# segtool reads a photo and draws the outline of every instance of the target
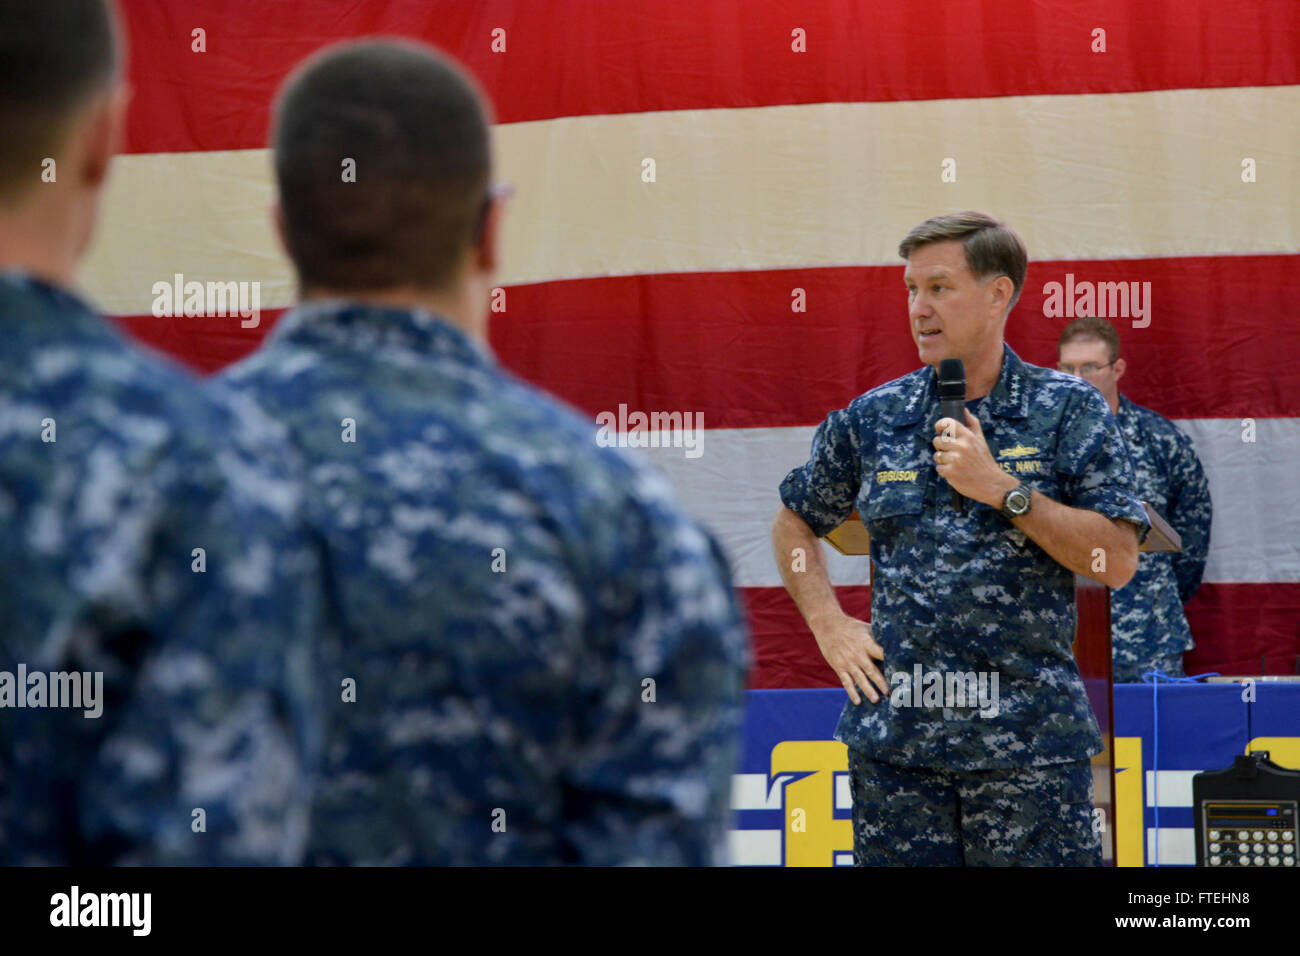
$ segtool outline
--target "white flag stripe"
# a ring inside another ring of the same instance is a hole
[[[1287,518],[1296,506],[1298,483],[1294,463],[1300,459],[1300,419],[1256,419],[1256,442],[1243,442],[1240,419],[1182,419],[1175,423],[1191,436],[1206,471],[1214,506],[1210,552],[1204,580],[1223,583],[1278,583],[1300,581],[1300,545]],[[782,585],[770,542],[770,525],[780,504],[778,487],[789,470],[806,461],[815,427],[705,429],[700,458],[686,458],[683,448],[637,448],[634,453],[646,456],[671,479],[686,507],[718,535],[732,563],[737,587],[773,587]],[[867,584],[868,559],[844,557],[823,543],[834,585]]]
[[[770,538],[770,526],[781,504],[778,489],[789,470],[806,460],[814,428],[791,427],[787,428],[706,429],[700,457],[687,460],[681,448],[636,448],[635,453],[647,456],[673,482],[685,507],[717,535],[732,564],[735,585],[743,587],[764,587],[781,585]],[[823,543],[832,582],[837,585],[866,585],[870,564],[867,557],[845,557]]]
[[[1018,96],[883,103],[840,103],[582,116],[495,126],[498,176],[518,186],[505,220],[502,285],[594,276],[885,264],[897,266],[896,242],[936,208],[936,189],[947,207],[993,209],[1017,228],[1036,259],[1104,259],[1300,252],[1300,203],[1286,169],[1300,150],[1300,124],[1277,121],[1300,113],[1300,86],[1273,86],[1054,96]],[[115,162],[100,229],[82,273],[86,290],[108,313],[149,314],[153,283],[182,272],[188,280],[260,281],[262,308],[289,305],[292,279],[270,224],[271,172],[267,150],[122,155]],[[1258,182],[1241,182],[1242,157],[1256,160]],[[955,162],[956,180],[940,184],[943,163]],[[647,158],[655,162],[655,181],[641,179]]]

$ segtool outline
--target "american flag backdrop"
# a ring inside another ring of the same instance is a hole
[[[1172,419],[1191,435],[1209,476],[1215,511],[1206,581],[1187,610],[1197,645],[1187,671],[1292,673],[1300,664],[1300,7],[1296,0],[1004,0],[993,2],[667,0],[124,0],[133,95],[125,155],[117,158],[98,236],[80,277],[87,294],[138,338],[206,372],[253,351],[295,292],[268,215],[273,196],[267,138],[272,94],[297,61],[329,42],[373,34],[411,36],[436,44],[470,67],[494,102],[497,178],[516,184],[506,219],[503,310],[492,315],[491,344],[505,365],[593,416],[620,409],[704,416],[699,457],[678,448],[641,449],[674,481],[686,505],[721,536],[750,616],[757,656],[754,688],[838,686],[780,581],[768,538],[782,476],[806,458],[812,431],[830,409],[919,365],[908,327],[898,242],[913,225],[936,213],[977,208],[1003,218],[1025,238],[1031,258],[1026,286],[1007,326],[1007,341],[1026,362],[1054,366],[1056,337],[1071,316],[1054,314],[1050,283],[1078,291],[1114,282],[1140,295],[1145,314],[1116,317],[1129,367],[1120,391]],[[246,329],[238,316],[153,317],[154,284],[196,280],[259,282],[262,320]],[[867,616],[866,560],[834,557],[830,566],[846,610]]]

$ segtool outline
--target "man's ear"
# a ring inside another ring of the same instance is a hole
[[[1113,365],[1113,372],[1114,378],[1117,384],[1126,370],[1127,366],[1125,359],[1121,358],[1118,358]]]
[[[81,170],[83,181],[88,188],[98,189],[104,185],[112,159],[120,150],[124,142],[126,120],[131,94],[130,87],[125,83],[120,83],[109,93],[104,95],[92,106],[84,127],[84,148]]]
[[[990,307],[1005,319],[1008,314],[1008,309],[1014,290],[1014,284],[1010,278],[1004,275],[998,275],[990,284]]]
[[[506,196],[496,196],[490,200],[481,235],[473,253],[473,261],[480,271],[494,273],[499,270],[501,262],[500,258],[502,225],[505,213]]]
[[[285,256],[290,257],[286,237],[283,209],[277,196],[273,201],[270,210],[270,215],[276,236],[281,249]]]

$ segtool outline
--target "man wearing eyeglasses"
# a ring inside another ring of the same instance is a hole
[[[265,347],[221,377],[286,424],[308,465],[309,521],[327,557],[333,626],[324,641],[322,685],[333,697],[306,859],[314,864],[707,864],[723,861],[748,655],[747,633],[724,559],[714,540],[680,509],[663,479],[597,441],[595,424],[502,370],[487,345],[487,322],[502,238],[504,192],[492,188],[488,107],[470,77],[438,51],[406,41],[347,43],[313,57],[288,80],[277,102],[273,140],[280,232],[298,277],[303,302],[280,320]]]
[[[1195,646],[1183,609],[1200,585],[1207,557],[1212,511],[1208,482],[1190,438],[1166,418],[1127,399],[1118,392],[1118,382],[1126,370],[1118,333],[1108,320],[1088,316],[1071,321],[1058,339],[1058,369],[1081,377],[1099,389],[1118,420],[1130,454],[1139,496],[1169,521],[1182,538],[1182,550],[1177,553],[1142,553],[1136,574],[1127,587],[1111,592],[1113,673],[1115,682],[1141,682],[1143,674],[1157,669],[1171,676],[1184,676],[1183,653]]]

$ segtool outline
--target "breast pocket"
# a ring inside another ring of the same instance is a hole
[[[913,521],[922,513],[925,499],[924,472],[919,472],[914,480],[875,480],[870,487],[865,508],[859,509],[869,532],[875,537],[888,537],[896,532],[900,524]]]

